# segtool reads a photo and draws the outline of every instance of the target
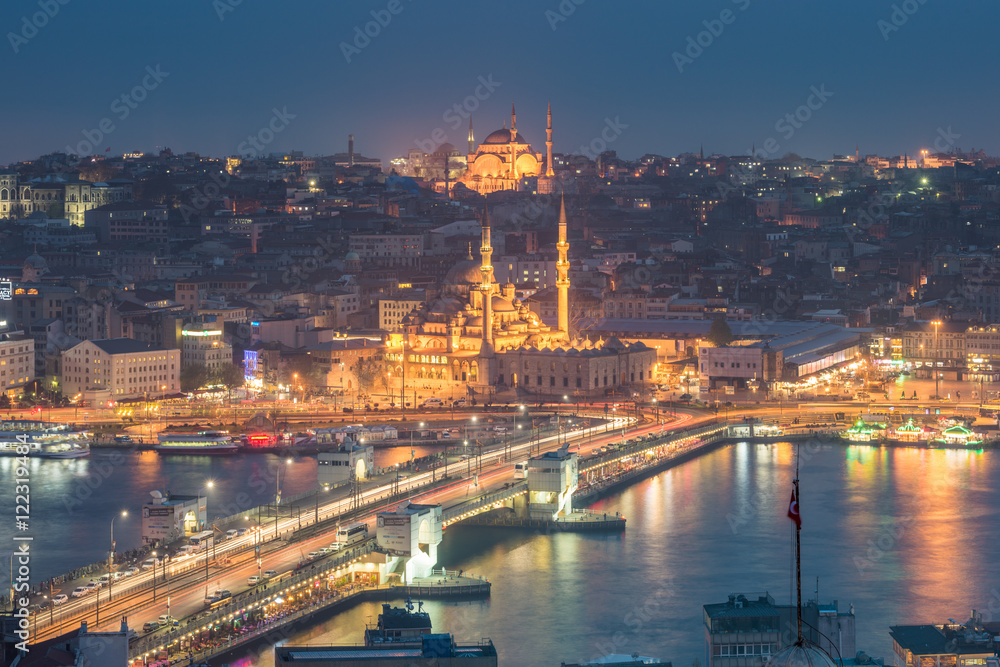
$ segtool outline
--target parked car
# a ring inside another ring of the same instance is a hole
[[[55,605],[59,605],[65,603],[69,599],[67,595],[61,593],[54,596],[53,595],[52,602]]]
[[[156,621],[150,621],[143,624],[142,631],[145,633],[153,632],[159,628],[159,623]]]
[[[274,570],[267,570],[262,574],[266,578],[271,578],[276,576],[279,574]]]
[[[85,587],[77,587],[71,593],[72,597],[81,597],[93,591]]]
[[[331,552],[335,552],[339,550],[341,548],[341,544],[339,542],[335,542],[330,544],[329,548],[330,548]]]
[[[253,575],[249,577],[247,581],[248,585],[254,586],[264,581],[263,576]]]
[[[226,538],[227,540],[232,539],[238,536],[238,530],[234,529],[231,529],[226,532]]]
[[[124,576],[132,576],[140,572],[139,568],[133,566],[124,571]]]
[[[101,588],[101,584],[95,581],[91,581],[83,587],[89,591],[96,591]]]
[[[173,625],[177,623],[176,619],[170,615],[166,614],[163,614],[158,617],[158,623],[163,626]]]
[[[329,547],[322,547],[318,550],[320,554],[325,555],[327,554],[332,553],[333,549]]]
[[[688,393],[683,393],[679,398],[679,400],[684,401],[689,401],[693,399],[692,395]]]
[[[312,559],[319,558],[322,554],[318,551],[311,551],[307,556],[307,558]]]

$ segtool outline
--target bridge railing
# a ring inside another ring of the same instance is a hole
[[[468,511],[478,508],[513,497],[527,491],[527,482],[521,481],[507,488],[496,491],[477,498],[471,499],[460,504],[449,508],[442,515],[442,521],[448,521]]]
[[[138,639],[129,649],[130,658],[134,658],[167,645],[184,635],[225,619],[241,609],[272,597],[280,592],[341,568],[356,559],[372,552],[376,545],[375,539],[370,539],[360,545],[342,550],[333,557],[329,557],[323,562],[293,573],[289,577],[280,579],[276,584],[248,590],[233,597],[231,603],[188,619],[182,625],[172,628],[165,633],[152,635]]]

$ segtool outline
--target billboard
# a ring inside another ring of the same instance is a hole
[[[391,554],[399,556],[410,556],[412,544],[411,527],[411,516],[407,514],[384,513],[377,516],[377,544]]]
[[[143,505],[142,526],[142,535],[144,543],[150,543],[171,537],[175,529],[174,512],[174,506],[170,505],[155,504]]]

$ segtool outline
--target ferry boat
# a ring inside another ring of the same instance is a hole
[[[0,455],[11,456],[18,456],[18,446],[28,445],[27,456],[35,458],[68,459],[85,457],[90,454],[90,433],[78,429],[69,424],[44,422],[29,420],[9,420],[0,422]]]
[[[236,451],[240,448],[239,444],[233,442],[228,433],[221,431],[203,431],[194,433],[184,433],[164,432],[157,434],[158,444],[153,448],[158,452],[168,454],[208,454],[231,453]]]
[[[414,612],[414,604],[408,597],[403,608],[392,607],[386,603],[382,605],[382,612],[378,617],[378,622],[376,626],[368,626],[365,631],[365,646],[369,647],[390,644],[403,644],[409,642],[415,642],[418,646],[421,641],[421,635],[430,634],[432,630],[430,615],[422,609],[423,602],[418,602],[418,610]]]

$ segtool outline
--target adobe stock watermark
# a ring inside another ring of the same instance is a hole
[[[262,154],[264,148],[275,140],[276,135],[283,131],[297,115],[289,113],[285,105],[281,110],[272,107],[272,116],[268,122],[254,134],[248,135],[245,141],[241,142],[237,148],[237,153],[243,157]]]
[[[443,112],[442,119],[452,131],[458,130],[467,119],[480,107],[481,103],[489,99],[502,82],[494,81],[492,73],[484,77],[479,75],[478,84],[471,95],[465,97],[461,102],[457,102]],[[448,141],[448,135],[444,128],[438,127],[433,130],[427,139],[415,139],[414,144],[422,151],[429,154]]]
[[[625,652],[629,641],[629,635],[638,635],[651,620],[665,612],[665,605],[675,594],[673,578],[668,578],[666,582],[657,589],[649,594],[642,602],[636,604],[623,616],[622,621],[628,628],[628,634],[624,631],[615,631],[608,642],[595,641],[594,646],[596,653],[589,661],[593,663],[606,656]]]
[[[15,54],[19,53],[20,49],[36,36],[41,29],[48,25],[49,21],[57,15],[62,7],[68,4],[71,0],[38,0],[37,5],[41,10],[30,15],[26,14],[21,18],[21,26],[18,32],[8,32],[7,37],[12,49]]]
[[[550,9],[545,11],[544,16],[554,32],[560,23],[564,22],[576,11],[577,7],[583,4],[587,0],[561,0],[554,11]]]
[[[778,497],[768,496],[760,491],[756,491],[750,499],[743,502],[736,513],[730,512],[725,517],[733,535],[738,534],[739,529],[756,519],[762,511],[775,512],[781,511],[783,515],[788,506],[784,503],[788,498],[778,493]],[[831,450],[833,445],[818,438],[810,440],[804,447],[799,447],[799,465],[802,466],[809,462],[818,452]]]
[[[928,0],[903,0],[903,2],[891,5],[891,12],[888,19],[879,19],[876,24],[884,40],[888,42],[891,35],[901,29],[909,20]]]
[[[171,73],[162,71],[159,64],[154,67],[150,66],[145,67],[146,74],[132,89],[115,98],[111,103],[109,109],[120,122],[126,120],[137,107],[148,98],[149,93],[156,89]],[[111,117],[104,117],[97,124],[96,128],[82,130],[83,139],[75,147],[68,144],[65,149],[67,154],[74,154],[81,158],[92,154],[117,127]]]
[[[738,14],[727,7],[721,11],[718,18],[705,20],[701,23],[706,28],[693,36],[688,36],[684,52],[673,51],[672,58],[679,73],[683,73],[685,67],[692,64],[698,58],[723,34],[726,25],[730,25],[734,23]],[[741,11],[745,11],[751,5],[751,0],[731,0]]]
[[[394,17],[400,14],[405,8],[401,0],[389,0],[384,9],[369,11],[373,19],[361,25],[355,26],[352,42],[341,41],[339,47],[348,64],[352,63],[352,58],[360,53],[371,44],[372,40],[378,37],[384,28],[388,27]]]
[[[866,570],[870,569],[888,553],[897,547],[899,541],[905,533],[907,528],[912,526],[916,520],[916,516],[904,516],[897,519],[890,525],[883,527],[876,538],[867,541],[868,548],[864,557],[856,556],[853,559],[854,564],[860,574],[864,574]]]
[[[613,120],[607,116],[605,119],[605,124],[598,136],[591,140],[589,144],[579,146],[579,153],[587,157],[592,160],[596,160],[599,155],[607,150],[608,146],[619,138],[625,129],[630,126],[621,122],[619,116],[615,116]]]
[[[227,14],[233,12],[236,8],[242,4],[243,0],[213,0],[212,6],[221,22],[225,20]]]

